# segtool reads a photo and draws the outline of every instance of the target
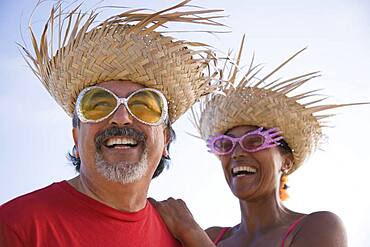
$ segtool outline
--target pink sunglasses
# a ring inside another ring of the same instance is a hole
[[[207,140],[207,146],[210,150],[208,151],[220,155],[226,155],[231,153],[235,149],[237,142],[245,152],[256,152],[265,149],[277,146],[280,144],[278,141],[283,139],[282,135],[281,137],[282,132],[278,128],[274,128],[263,130],[263,126],[253,131],[249,132],[244,135],[240,137],[233,137],[226,135],[222,135],[211,137]]]

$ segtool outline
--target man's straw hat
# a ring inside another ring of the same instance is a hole
[[[102,22],[95,24],[98,14],[95,10],[88,13],[82,13],[79,6],[71,10],[63,10],[60,3],[52,8],[49,18],[45,25],[41,37],[38,41],[31,27],[29,28],[33,49],[33,53],[22,46],[28,64],[49,92],[62,107],[69,116],[73,115],[75,100],[82,89],[100,82],[112,80],[127,80],[162,91],[168,100],[170,121],[174,122],[202,96],[215,89],[209,84],[209,76],[204,73],[210,59],[210,50],[202,43],[177,40],[171,37],[162,35],[157,29],[170,22],[192,23],[218,26],[222,25],[214,20],[222,16],[209,16],[222,10],[188,9],[186,5],[191,0],[186,0],[174,6],[155,13],[143,13],[141,9],[130,10],[111,17]]]
[[[314,72],[283,80],[274,80],[268,83],[268,79],[291,60],[304,50],[299,51],[270,73],[259,80],[259,71],[258,66],[253,67],[253,61],[246,73],[242,76],[240,80],[236,80],[237,76],[241,72],[239,65],[244,39],[244,36],[236,61],[233,61],[228,59],[219,71],[218,76],[216,80],[227,83],[219,93],[212,94],[203,99],[200,105],[200,109],[193,109],[193,113],[194,123],[198,130],[202,139],[206,140],[211,136],[223,133],[234,127],[244,125],[250,125],[268,128],[278,127],[283,133],[284,139],[292,150],[294,158],[294,166],[289,170],[289,174],[295,171],[318,145],[322,135],[322,129],[325,125],[324,119],[334,115],[320,113],[323,111],[339,107],[357,104],[341,104],[319,105],[315,104],[326,98],[317,99],[315,94],[318,90],[286,96],[308,81],[318,76],[318,72]],[[307,103],[298,103],[304,99]],[[226,73],[229,64],[229,73]]]

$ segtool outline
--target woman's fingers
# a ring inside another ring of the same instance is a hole
[[[171,197],[166,200],[162,201],[156,201],[155,199],[151,198],[148,199],[153,206],[157,209],[168,228],[174,237],[181,241],[182,245],[188,247],[211,246],[213,247],[214,245],[207,235],[197,223],[194,219],[192,215],[185,202],[181,199],[175,199]]]
[[[170,197],[166,200],[162,201],[156,201],[155,199],[151,198],[148,199],[153,206],[157,209],[167,226],[175,237],[180,236],[190,228],[195,226],[198,227],[198,225],[195,221],[190,211],[187,207],[185,202],[183,200]]]

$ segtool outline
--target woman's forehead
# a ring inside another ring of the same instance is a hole
[[[242,135],[246,133],[258,129],[256,128],[260,128],[258,126],[248,125],[239,125],[241,126],[236,126],[227,130],[224,134],[227,135],[233,136],[237,136]]]

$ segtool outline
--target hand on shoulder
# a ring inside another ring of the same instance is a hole
[[[172,234],[176,238],[180,241],[184,247],[201,247],[214,246],[212,242],[207,235],[194,219],[191,213],[186,204],[183,200],[179,199],[168,198],[167,200],[161,201],[157,201],[152,198],[149,198],[150,203],[156,208]]]
[[[290,245],[292,247],[305,247],[305,246],[309,247],[313,246],[318,247],[347,247],[347,238],[345,228],[340,218],[335,214],[331,212],[325,211],[321,211],[312,213],[306,216],[302,221],[296,232]]]

